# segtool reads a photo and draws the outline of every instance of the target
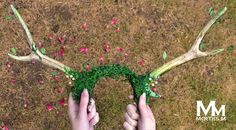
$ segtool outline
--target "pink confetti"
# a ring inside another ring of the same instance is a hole
[[[139,65],[144,66],[145,62],[144,60],[140,60],[138,63]]]
[[[80,48],[80,52],[86,54],[88,54],[89,50],[87,49],[89,48],[84,47]]]
[[[128,53],[127,53],[124,54],[126,59],[128,57]]]
[[[104,45],[104,51],[108,53],[110,51],[110,47],[109,42],[105,42]]]
[[[112,18],[111,22],[111,26],[112,24],[113,26],[117,24],[118,20],[116,18]]]
[[[151,97],[150,100],[150,102],[154,102],[155,100],[155,99]]]
[[[53,105],[51,104],[47,104],[46,109],[47,107],[48,112],[49,111],[53,110]]]
[[[61,36],[58,37],[58,41],[62,44],[64,44],[66,39],[66,36],[64,34],[61,38]]]
[[[1,126],[2,128],[2,130],[9,130],[9,128],[5,125]]]
[[[104,64],[105,62],[105,58],[102,56],[100,56],[99,59],[100,63]]]
[[[88,72],[91,68],[90,64],[86,64],[86,67],[85,67]]]
[[[41,79],[39,79],[38,82],[40,85],[44,84],[44,81]]]
[[[66,47],[62,46],[57,54],[59,57],[64,57],[65,52],[65,48]]]
[[[115,49],[119,52],[123,52],[125,50],[123,48],[119,47],[118,47]]]
[[[47,38],[50,40],[53,40],[53,35],[52,34],[48,34]]]
[[[11,68],[11,64],[8,62],[5,63],[5,64],[7,68]]]
[[[32,64],[36,64],[37,62],[36,58],[35,60],[34,58],[31,62]]]
[[[157,92],[157,89],[153,87],[153,88],[150,89],[154,92]]]
[[[88,24],[86,22],[82,24],[81,27],[82,29],[87,30],[88,30]]]
[[[61,76],[65,74],[63,72],[59,72],[60,77]]]
[[[16,84],[16,79],[11,79],[11,83],[14,84]]]
[[[66,106],[65,99],[61,99],[59,102],[59,105],[64,106]]]
[[[120,32],[120,28],[116,28],[115,32],[118,32],[116,33]]]
[[[64,88],[60,87],[55,90],[60,94],[64,92]]]
[[[59,81],[61,79],[57,76],[55,76],[52,78],[56,81]]]
[[[58,52],[53,52],[52,54],[53,58],[56,58],[58,56]]]
[[[38,46],[39,49],[43,47],[43,45],[41,41],[40,43],[39,41]]]
[[[56,58],[57,56],[62,57],[64,57],[65,51],[65,46],[61,46],[60,50],[52,53],[53,57]]]

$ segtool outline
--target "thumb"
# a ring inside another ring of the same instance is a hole
[[[69,112],[68,110],[69,114],[69,116],[71,120],[75,119],[78,113],[79,107],[79,105],[75,102],[77,101],[74,101],[72,97],[72,93],[70,93],[69,98],[68,104],[69,110],[68,108]]]
[[[138,107],[140,112],[141,118],[143,116],[147,116],[148,114],[147,110],[146,97],[146,93],[144,93],[140,96],[139,101]]]
[[[87,116],[87,109],[89,101],[89,94],[87,89],[84,89],[82,93],[81,94],[80,102],[79,109],[79,116],[83,116],[81,117]]]

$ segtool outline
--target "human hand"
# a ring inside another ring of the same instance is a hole
[[[92,99],[91,98],[91,103],[92,104],[88,105],[89,101],[89,95],[87,89],[86,89],[82,92],[80,102],[79,104],[74,101],[72,97],[72,95],[70,92],[68,107],[69,105],[69,116],[72,126],[72,130],[94,130],[94,126],[99,120],[99,115],[96,111],[95,101]]]
[[[137,111],[137,106],[134,104],[129,104],[127,107],[127,111],[124,116],[125,116],[125,121],[123,125],[125,129],[126,130],[137,130],[135,129],[142,130],[156,130],[156,128],[155,119],[153,114],[150,108],[146,103],[146,95],[144,92],[140,97],[138,106],[139,112],[138,114]]]

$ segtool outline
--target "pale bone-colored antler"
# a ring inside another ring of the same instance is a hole
[[[226,7],[220,11],[219,12],[214,18],[212,18],[202,30],[199,34],[194,43],[191,49],[186,53],[167,63],[160,67],[156,69],[150,74],[151,78],[155,79],[162,74],[167,71],[174,67],[179,65],[196,58],[201,57],[218,54],[218,53],[223,51],[225,49],[218,49],[208,52],[203,52],[199,50],[199,46],[202,40],[207,32],[210,28],[216,21],[219,17],[220,17],[226,12],[227,8]],[[27,39],[29,46],[30,47],[32,51],[30,55],[26,56],[17,56],[10,54],[8,54],[10,57],[16,60],[23,61],[28,61],[37,60],[42,62],[42,63],[61,70],[64,72],[65,72],[70,69],[69,67],[61,63],[42,54],[37,48],[34,42],[33,41],[32,36],[27,26],[22,18],[18,12],[14,7],[12,4],[11,7],[16,17],[17,17],[21,24],[27,35]]]
[[[225,49],[216,49],[212,51],[208,52],[203,52],[199,50],[199,47],[202,40],[207,32],[210,28],[216,21],[219,17],[220,17],[226,12],[227,8],[225,6],[217,15],[212,18],[202,30],[199,34],[190,50],[186,53],[176,58],[160,67],[156,69],[152,72],[151,72],[150,76],[154,79],[159,78],[157,77],[174,67],[179,65],[196,58],[201,57],[218,54],[218,53],[223,51]]]
[[[203,52],[199,50],[199,46],[203,38],[211,26],[215,23],[218,18],[224,14],[227,9],[226,7],[218,13],[215,17],[211,19],[199,34],[194,43],[192,47],[188,52],[169,62],[160,67],[153,71],[150,75],[152,79],[155,79],[162,74],[167,71],[174,67],[179,65],[196,58],[210,55],[214,55],[218,53],[223,51],[225,49],[218,49],[208,52]],[[14,7],[12,4],[11,7],[16,17],[17,17],[21,24],[27,36],[27,38],[28,44],[31,49],[32,53],[27,56],[17,56],[10,54],[8,54],[10,57],[16,60],[23,61],[28,61],[37,60],[41,62],[46,65],[56,68],[64,72],[68,72],[68,70],[72,70],[69,67],[61,63],[42,54],[37,48],[32,38],[32,36],[27,26],[22,18],[18,12]],[[160,95],[156,94],[149,88],[148,88],[150,92],[150,96],[153,97],[161,97]]]
[[[27,38],[28,44],[31,49],[32,53],[26,56],[17,56],[10,54],[8,54],[10,57],[16,60],[23,61],[28,61],[37,60],[41,62],[46,65],[56,68],[64,72],[65,72],[69,69],[70,69],[69,67],[53,59],[48,57],[48,56],[42,54],[37,48],[32,38],[32,36],[27,26],[17,10],[15,8],[12,4],[11,7],[11,8],[21,24],[27,36]]]

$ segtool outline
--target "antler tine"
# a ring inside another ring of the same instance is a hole
[[[228,7],[224,7],[214,18],[212,18],[202,30],[197,37],[193,45],[190,50],[186,53],[169,62],[158,68],[152,72],[151,72],[150,76],[155,79],[163,73],[169,70],[174,67],[179,65],[196,58],[206,56],[218,54],[218,53],[223,51],[225,49],[216,49],[209,52],[204,52],[200,51],[199,47],[202,40],[207,32],[210,28],[216,21],[219,17],[220,17],[226,12],[227,8]]]
[[[33,46],[35,46],[33,40],[32,36],[27,26],[19,13],[13,5],[11,5],[11,8],[14,14],[18,19],[22,26],[27,36],[27,39],[29,47],[32,49]]]
[[[214,55],[224,50],[225,49],[216,49],[212,51],[208,52],[204,52],[200,51],[199,47],[201,43],[202,39],[203,39],[207,32],[210,28],[216,21],[219,17],[220,17],[226,12],[227,8],[228,7],[224,7],[214,18],[210,20],[207,24],[202,30],[197,37],[191,49],[189,50],[195,52],[196,52],[198,56],[201,56]]]
[[[23,61],[28,61],[37,60],[42,62],[42,63],[55,68],[59,69],[64,72],[71,69],[69,67],[55,60],[50,58],[45,55],[42,54],[37,48],[34,42],[31,34],[27,26],[19,13],[12,4],[11,7],[11,8],[21,24],[27,36],[27,38],[28,44],[32,52],[27,56],[17,56],[10,54],[8,54],[10,57],[16,60]]]
[[[39,57],[35,55],[32,53],[30,55],[26,56],[17,56],[10,54],[8,54],[10,57],[16,60],[23,61],[32,61],[32,59],[39,60]]]

